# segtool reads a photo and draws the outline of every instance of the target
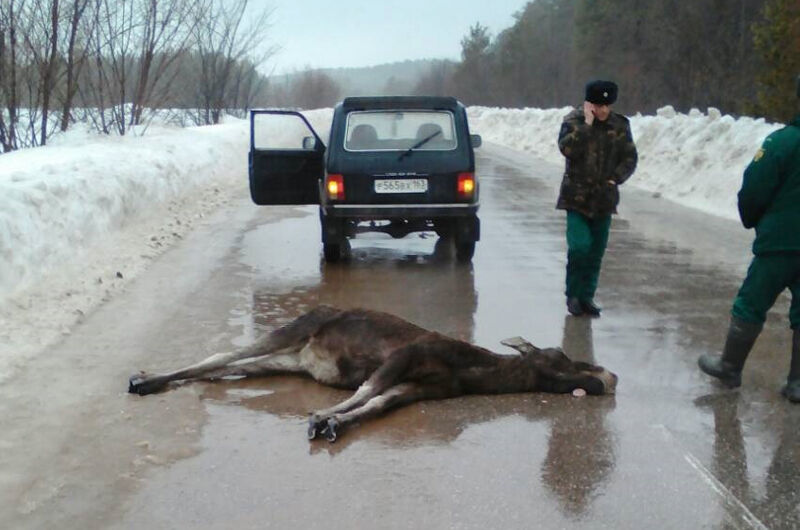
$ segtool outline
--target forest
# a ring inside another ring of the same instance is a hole
[[[512,107],[534,107],[547,108],[579,104],[586,81],[593,79],[612,79],[620,85],[618,108],[627,113],[651,113],[668,103],[680,111],[715,107],[728,114],[757,116],[780,121],[790,119],[798,109],[795,93],[795,77],[800,74],[800,0],[661,0],[644,2],[635,0],[535,0],[515,15],[515,23],[494,37],[478,22],[462,40],[462,61],[455,64],[443,63],[429,72],[419,87],[425,91],[453,93],[467,104]]]
[[[272,12],[267,5],[247,0],[0,0],[0,153],[46,144],[50,136],[81,122],[107,135],[142,131],[154,116],[194,125],[218,123],[223,115],[245,116],[249,108],[269,106],[312,108],[330,106],[355,88],[343,85],[334,71],[308,70],[279,78],[269,75],[270,61],[279,48],[267,45]],[[798,109],[794,80],[800,72],[800,0],[663,0],[644,2],[633,0],[533,0],[521,7],[512,25],[493,36],[478,20],[461,40],[461,60],[433,60],[411,80],[409,66],[387,72],[382,93],[454,95],[468,105],[551,108],[579,104],[586,81],[599,78],[615,80],[620,85],[619,111],[649,113],[668,103],[680,111],[716,107],[726,114],[760,116],[772,121],[788,121]]]

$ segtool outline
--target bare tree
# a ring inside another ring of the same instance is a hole
[[[238,63],[235,69],[230,93],[231,93],[229,112],[237,116],[242,118],[246,117],[246,110],[257,106],[261,106],[265,104],[269,87],[266,77],[258,72],[257,67],[246,60]]]
[[[57,43],[59,24],[59,0],[32,0],[26,5],[21,5],[16,21],[25,25],[19,33],[22,37],[23,54],[20,64],[23,68],[28,66],[21,80],[26,93],[25,103],[29,110],[25,144],[33,145],[45,145],[48,134],[50,102],[55,83]]]
[[[78,96],[84,107],[95,107],[97,112],[87,114],[86,118],[94,123],[96,129],[106,134],[110,132],[110,127],[106,110],[109,104],[109,95],[110,81],[103,57],[103,52],[105,40],[104,35],[104,27],[101,21],[101,17],[105,0],[91,0],[89,19],[86,40],[86,48],[89,62],[94,65],[94,69],[89,70],[77,87]]]
[[[60,23],[60,5],[59,0],[32,0],[29,15],[33,24],[33,30],[24,33],[24,42],[33,59],[37,74],[37,79],[30,81],[30,87],[35,86],[35,100],[39,111],[38,140],[38,145],[46,145],[50,125],[49,119],[51,100],[55,89],[58,61],[58,46]],[[37,144],[37,127],[35,123],[31,123],[30,129],[33,145]]]
[[[138,64],[138,74],[131,104],[130,125],[139,125],[142,121],[142,112],[145,107],[159,107],[167,98],[178,70],[170,67],[182,57],[198,19],[189,15],[194,4],[191,0],[143,0],[140,13],[140,50]]]
[[[17,130],[19,118],[17,80],[17,64],[18,46],[17,37],[19,4],[24,4],[24,0],[18,3],[13,0],[8,0],[8,2],[0,3],[0,97],[3,105],[0,109],[0,144],[4,152],[9,152],[18,148]]]
[[[98,0],[98,18],[97,35],[95,41],[96,65],[100,71],[97,80],[101,85],[99,89],[108,94],[109,112],[107,127],[114,127],[119,134],[124,135],[127,130],[125,117],[130,88],[130,73],[133,67],[134,53],[134,30],[136,26],[135,10],[130,2],[119,2],[115,0]],[[102,112],[106,112],[104,106]]]
[[[59,32],[60,7],[59,0],[50,0],[49,6],[45,5],[48,9],[49,13],[49,31],[45,33],[47,46],[45,58],[41,66],[42,70],[41,93],[42,109],[40,137],[40,145],[45,145],[48,133],[48,122],[51,98],[54,90],[56,74]]]
[[[61,107],[61,131],[66,131],[69,126],[74,98],[77,91],[77,84],[82,69],[86,63],[88,50],[86,46],[81,46],[79,51],[77,46],[84,14],[90,0],[72,0],[69,17],[67,21],[66,41],[64,46],[65,50],[65,79],[64,95]]]
[[[300,76],[295,78],[292,83],[291,94],[292,105],[305,109],[311,109],[332,106],[339,100],[341,90],[339,86],[330,76],[323,72],[309,69],[303,72]]]
[[[208,124],[218,124],[222,112],[226,107],[225,102],[234,79],[236,64],[246,59],[257,68],[276,52],[276,47],[261,47],[268,29],[273,9],[263,9],[250,17],[247,23],[243,23],[245,14],[248,9],[249,0],[207,0],[197,4],[196,16],[205,22],[195,26],[194,37],[194,47],[200,59],[201,70],[199,75],[197,91],[201,102],[202,122]]]

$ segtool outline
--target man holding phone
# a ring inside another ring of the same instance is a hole
[[[610,81],[597,80],[587,83],[582,108],[575,109],[564,118],[558,137],[559,148],[566,159],[566,167],[556,207],[567,211],[566,235],[568,250],[566,276],[567,309],[573,315],[599,316],[601,310],[594,301],[603,256],[607,245],[611,218],[619,201],[618,187],[630,177],[636,168],[638,157],[627,117],[610,110],[617,98],[618,86]]]

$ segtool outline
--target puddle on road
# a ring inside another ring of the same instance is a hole
[[[275,377],[204,385],[202,393],[210,418],[203,435],[201,453],[190,460],[175,463],[167,472],[159,472],[136,499],[119,528],[146,526],[152,528],[185,528],[202,524],[204,528],[226,528],[235,520],[237,528],[288,527],[319,528],[325,527],[356,528],[374,516],[374,506],[381,506],[381,526],[440,528],[457,526],[520,527],[532,519],[559,522],[587,517],[593,511],[592,504],[608,484],[616,457],[614,443],[604,417],[615,408],[613,398],[589,402],[566,396],[521,395],[481,396],[417,403],[345,430],[334,445],[322,440],[306,441],[306,411],[329,405],[350,394],[298,377]],[[555,499],[561,510],[541,512]],[[580,434],[589,430],[595,433],[591,440],[581,441]],[[585,477],[577,483],[571,481],[576,475]]]
[[[259,281],[271,286],[276,292],[299,285],[305,285],[319,280],[319,269],[320,249],[318,220],[311,207],[297,209],[299,213],[303,213],[302,217],[290,217],[275,223],[269,223],[254,227],[244,235],[240,249],[240,259],[242,264],[250,268]]]
[[[381,505],[384,521],[418,527],[488,526],[525,527],[534,519],[546,526],[593,528],[593,522],[638,521],[644,526],[662,527],[735,520],[740,513],[720,499],[686,462],[690,452],[722,461],[727,445],[778,444],[768,431],[781,415],[733,410],[742,419],[738,431],[729,409],[711,410],[692,402],[702,384],[694,366],[697,351],[710,349],[729,302],[719,295],[736,283],[716,266],[694,262],[691,253],[667,241],[647,241],[626,219],[615,219],[600,286],[607,309],[600,321],[565,317],[562,292],[564,256],[563,221],[545,188],[516,179],[517,172],[484,184],[484,196],[503,195],[494,207],[488,200],[474,267],[436,258],[435,240],[411,237],[402,240],[368,238],[354,242],[351,262],[330,265],[322,262],[316,213],[254,228],[243,240],[241,257],[247,270],[238,305],[228,321],[241,346],[323,302],[344,307],[362,306],[387,311],[447,334],[499,350],[498,339],[522,334],[541,346],[561,345],[575,359],[604,364],[621,376],[619,395],[601,399],[546,395],[480,396],[413,404],[350,429],[335,443],[305,441],[307,412],[332,405],[351,394],[298,377],[278,377],[204,384],[201,395],[209,415],[200,454],[161,473],[137,499],[126,525],[225,527],[233,520],[242,528],[256,528],[266,520],[275,526],[357,527]],[[737,451],[717,472],[728,483],[747,482],[770,473],[772,452],[748,450]],[[791,436],[782,434],[774,458],[796,471]],[[792,481],[785,479],[764,509],[791,498]],[[763,380],[742,392],[748,400],[764,403]],[[710,423],[719,420],[719,444],[709,448]],[[681,501],[681,514],[662,501],[666,495]],[[317,514],[333,514],[324,522]]]
[[[390,312],[464,340],[471,340],[474,315],[477,303],[472,265],[455,263],[453,247],[431,233],[413,234],[398,240],[384,234],[363,234],[351,241],[351,258],[341,263],[328,264],[322,259],[317,215],[310,215],[298,219],[288,219],[277,224],[259,226],[250,231],[242,241],[242,263],[248,267],[251,280],[241,295],[251,303],[236,308],[230,319],[230,325],[243,331],[234,341],[237,345],[249,344],[257,337],[282,325],[320,304],[328,304],[341,307],[363,307]]]

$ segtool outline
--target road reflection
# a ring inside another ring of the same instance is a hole
[[[417,238],[404,247],[396,242],[391,246],[381,247],[379,239],[368,246],[354,246],[351,259],[345,263],[328,264],[321,259],[319,281],[315,284],[299,286],[288,292],[274,292],[264,287],[252,293],[252,325],[257,333],[267,332],[293,319],[319,304],[328,304],[344,308],[360,307],[393,313],[424,327],[441,332],[462,340],[473,341],[474,317],[478,301],[472,265],[455,263],[452,243],[445,240],[421,241]]]
[[[599,399],[585,398],[570,400],[563,409],[555,411],[551,420],[547,454],[542,466],[542,480],[558,501],[565,513],[578,516],[586,512],[593,499],[601,492],[608,481],[615,464],[615,444],[606,423],[606,415],[615,408],[614,396],[604,396]],[[562,349],[571,359],[595,364],[592,331],[592,319],[569,316],[565,316]]]
[[[778,442],[763,480],[763,488],[759,487],[760,480],[752,481],[748,467],[747,445],[741,418],[746,405],[739,393],[728,392],[705,395],[695,400],[695,405],[712,413],[714,420],[714,438],[711,470],[714,476],[723,481],[724,487],[753,514],[745,513],[744,518],[751,521],[756,516],[755,526],[760,527],[795,529],[800,527],[800,444],[798,440],[798,424],[800,412],[788,407],[775,411]],[[727,502],[726,507],[729,512],[730,522],[742,519],[742,506],[738,503]]]

